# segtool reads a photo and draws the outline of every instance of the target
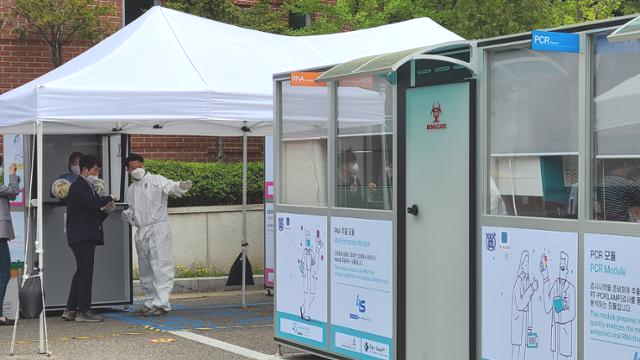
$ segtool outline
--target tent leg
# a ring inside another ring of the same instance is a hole
[[[247,152],[248,132],[250,131],[245,122],[242,128],[243,136],[243,149],[242,196],[242,235],[241,239],[242,259],[242,284],[241,288],[242,300],[242,307],[246,306],[246,253],[247,252],[246,248],[248,244],[247,239],[247,165],[248,159]]]
[[[37,226],[36,235],[36,252],[38,255],[38,262],[39,274],[42,285],[42,290],[44,295],[43,271],[44,267],[43,258],[43,207],[42,207],[43,191],[43,125],[42,121],[37,121],[37,173],[37,182],[38,186],[37,191],[37,217],[36,222]],[[46,326],[44,296],[43,299],[43,310],[40,316],[39,327],[39,354],[45,354],[48,352],[48,345],[46,342]]]

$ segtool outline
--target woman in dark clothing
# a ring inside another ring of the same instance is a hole
[[[9,201],[15,199],[19,193],[19,185],[20,179],[16,174],[17,168],[16,164],[9,165],[9,185],[1,185],[0,188],[0,305],[3,304],[7,286],[11,277],[11,262],[8,241],[15,238],[14,232],[10,215],[10,210]],[[0,325],[13,325],[14,321],[2,316],[2,312],[0,308]]]

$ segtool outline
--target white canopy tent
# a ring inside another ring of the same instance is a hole
[[[430,19],[422,18],[365,30],[326,35],[294,37],[263,33],[205,19],[160,7],[154,7],[138,19],[90,49],[56,69],[16,89],[0,95],[0,133],[37,134],[38,184],[42,182],[42,134],[103,134],[108,133],[186,135],[245,136],[243,181],[244,185],[243,203],[246,203],[246,135],[262,136],[271,134],[273,74],[293,69],[313,68],[340,63],[355,58],[462,39]],[[44,267],[42,245],[42,187],[38,187],[36,245],[40,266]],[[242,248],[246,247],[246,214],[243,220]],[[353,100],[367,106],[370,102],[362,101],[362,94],[355,94]],[[41,331],[41,352],[45,351]]]
[[[0,131],[28,133],[33,131],[33,120],[46,122],[46,133],[102,133],[120,129],[123,133],[196,134],[213,134],[221,136],[236,136],[241,134],[238,124],[246,121],[253,135],[271,135],[272,107],[272,74],[295,69],[311,68],[344,62],[354,58],[462,39],[428,18],[422,18],[376,28],[336,34],[298,37],[269,34],[217,22],[155,6],[141,17],[84,53],[51,72],[25,85],[0,96]]]

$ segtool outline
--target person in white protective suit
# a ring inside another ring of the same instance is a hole
[[[126,197],[129,207],[123,214],[123,218],[136,228],[135,242],[138,258],[139,274],[140,282],[145,298],[144,304],[133,314],[140,316],[161,316],[171,310],[169,299],[174,284],[174,270],[171,229],[168,219],[167,205],[169,195],[182,196],[192,187],[192,181],[173,181],[159,175],[150,174],[145,171],[143,157],[137,154],[131,153],[124,162],[128,172],[134,180],[127,190]]]

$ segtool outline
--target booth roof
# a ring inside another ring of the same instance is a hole
[[[32,133],[35,120],[42,120],[45,133],[103,133],[107,132],[212,135],[228,136],[241,135],[240,128],[245,120],[255,135],[271,135],[273,74],[293,69],[311,68],[332,65],[360,57],[462,39],[428,18],[421,18],[375,28],[336,34],[295,37],[270,34],[217,22],[160,7],[154,7],[138,19],[71,61],[33,81],[0,96],[0,131],[4,133]]]

